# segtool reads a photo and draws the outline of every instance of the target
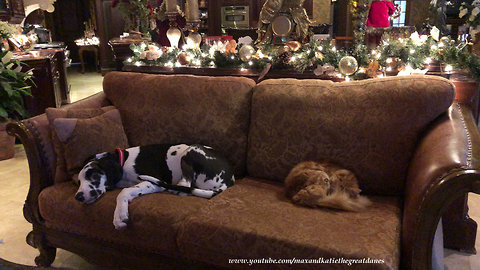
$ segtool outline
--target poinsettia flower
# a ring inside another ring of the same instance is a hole
[[[147,1],[147,6],[149,10],[149,15],[152,15],[154,12],[153,7],[150,2],[151,1]]]
[[[415,32],[411,34],[410,38],[412,41],[414,45],[419,46],[425,43],[428,37],[425,35],[419,35],[417,31],[415,31]]]

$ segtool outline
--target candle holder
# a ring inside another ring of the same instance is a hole
[[[189,32],[189,34],[185,39],[186,43],[189,48],[194,49],[196,50],[200,48],[200,44],[202,40],[202,36],[198,33],[198,26],[194,26],[190,25],[187,24],[187,28]]]
[[[170,20],[170,28],[168,29],[166,34],[172,48],[173,47],[178,48],[178,45],[180,40],[182,36],[182,33],[178,27],[178,25],[175,20]]]

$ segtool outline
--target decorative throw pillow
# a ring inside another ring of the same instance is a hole
[[[47,108],[46,113],[50,126],[52,141],[54,148],[56,156],[56,165],[54,178],[56,183],[64,182],[69,180],[66,169],[63,144],[59,140],[55,131],[53,124],[54,120],[58,118],[78,118],[83,119],[98,116],[108,111],[115,109],[115,106],[106,106],[108,107],[96,108],[75,109],[53,108]]]
[[[58,138],[63,147],[66,167],[68,175],[72,176],[80,171],[83,166],[86,159],[95,154],[108,151],[113,151],[116,147],[124,148],[128,148],[128,142],[123,127],[119,110],[115,109],[95,117],[86,119],[70,118],[58,118],[53,121],[53,125]]]

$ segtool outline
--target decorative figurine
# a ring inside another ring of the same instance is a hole
[[[294,39],[303,42],[308,35],[309,29],[309,25],[312,23],[307,14],[303,6],[305,0],[267,0],[262,8],[259,17],[259,21],[257,33],[258,33],[258,37],[255,43],[258,46],[269,44],[273,42],[273,35],[280,37],[282,42],[288,41]],[[295,29],[295,34],[292,39],[292,33]]]

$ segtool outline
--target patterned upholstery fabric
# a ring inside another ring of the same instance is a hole
[[[321,160],[330,161],[353,171],[359,179],[360,188],[366,193],[382,195],[402,195],[408,166],[419,136],[429,123],[448,109],[454,99],[454,86],[448,81],[438,77],[424,76],[388,78],[345,83],[334,83],[329,81],[284,79],[276,80],[267,80],[257,85],[253,95],[247,166],[249,176],[269,179],[282,182],[292,167],[304,160]]]
[[[58,118],[78,118],[82,119],[94,117],[102,114],[110,110],[114,109],[113,105],[101,108],[87,108],[77,109],[55,108],[47,108],[46,113],[49,123],[51,135],[51,139],[55,152],[56,157],[56,161],[55,166],[56,166],[54,175],[56,183],[64,182],[71,179],[70,178],[67,172],[65,157],[65,150],[63,144],[59,140],[55,131],[53,124],[54,120]]]
[[[245,264],[229,264],[227,259],[244,258],[302,259],[315,258],[333,258],[356,259],[367,258],[385,260],[383,264],[356,264],[354,269],[398,269],[399,260],[401,201],[398,197],[370,197],[374,204],[365,212],[358,213],[306,208],[291,204],[283,194],[283,186],[276,183],[254,179],[241,179],[233,186],[210,200],[194,197],[186,197],[163,193],[150,194],[134,199],[129,206],[130,219],[128,229],[121,231],[115,230],[112,223],[116,199],[120,190],[109,191],[94,204],[84,205],[75,201],[74,195],[78,187],[71,182],[57,184],[42,191],[39,198],[40,213],[45,220],[47,227],[88,237],[102,240],[133,248],[175,257],[186,257],[203,262],[231,268],[245,268]],[[307,269],[338,269],[333,267],[351,268],[344,264],[298,264],[294,268]],[[271,269],[271,264],[255,265],[255,269]],[[291,265],[275,265],[282,269]]]
[[[186,197],[174,195],[167,192],[151,194],[134,199],[129,206],[129,228],[123,231],[115,230],[113,223],[113,215],[116,203],[116,198],[120,190],[106,192],[99,200],[92,204],[86,205],[80,203],[74,199],[78,186],[71,181],[51,186],[43,190],[39,197],[40,212],[46,223],[46,227],[87,237],[111,242],[128,247],[171,256],[178,256],[178,250],[176,242],[176,231],[185,217],[197,211],[197,209],[209,203],[209,201],[198,197]]]
[[[131,146],[165,143],[173,144],[180,143],[192,144],[197,143],[208,145],[223,153],[234,165],[236,177],[244,174],[245,168],[248,129],[250,114],[250,106],[252,89],[256,83],[252,80],[247,78],[221,77],[200,77],[184,75],[167,76],[135,73],[117,72],[110,72],[104,77],[104,91],[111,102],[120,110],[125,130]]]
[[[284,195],[283,185],[267,181],[246,178],[239,181],[233,186],[212,199],[208,204],[197,213],[188,217],[178,231],[178,240],[180,251],[190,258],[231,268],[245,269],[246,264],[229,264],[228,259],[262,259],[288,259],[292,258],[303,259],[333,258],[356,259],[367,258],[385,260],[382,264],[356,264],[349,268],[346,264],[295,264],[293,269],[399,269],[400,258],[401,199],[397,197],[370,197],[373,203],[365,212],[359,213],[347,212],[324,209],[314,209],[302,207],[292,204]],[[274,266],[280,269],[292,269],[292,264],[256,264],[253,269],[270,269]]]
[[[116,110],[110,110],[101,115],[94,117],[85,119],[71,118],[56,118],[53,123],[57,137],[62,145],[64,152],[65,162],[67,173],[71,176],[79,172],[84,165],[85,160],[91,156],[98,153],[113,151],[117,148],[128,148],[128,142],[122,124],[120,113]]]

